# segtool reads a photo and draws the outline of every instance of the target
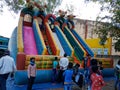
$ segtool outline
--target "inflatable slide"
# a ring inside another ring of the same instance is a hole
[[[75,25],[73,21],[74,20],[71,20],[70,14],[66,21],[65,24],[66,22],[67,27],[64,27],[64,29],[69,29],[69,32],[70,30],[72,34],[76,39],[85,51],[85,52],[91,56],[92,58],[94,55],[94,54],[92,50],[90,48],[86,43],[74,29]]]
[[[60,25],[58,20],[59,19],[54,16],[55,15],[49,14],[46,15],[45,12],[38,9],[33,9],[30,7],[26,7],[21,11],[19,20],[18,25],[13,32],[11,37],[9,41],[9,48],[11,56],[13,57],[16,63],[17,69],[17,70],[15,73],[15,84],[21,85],[27,83],[27,67],[30,61],[31,56],[32,57],[35,57],[35,60],[37,68],[37,75],[35,81],[35,83],[39,83],[50,82],[52,77],[52,66],[54,58],[57,57],[58,57],[59,60],[63,55],[65,52],[68,56],[69,62],[76,63],[76,59],[79,63],[81,61],[86,54],[86,52],[82,47],[80,43],[76,38],[77,35],[75,35],[71,32],[67,26],[64,28],[64,32]]]

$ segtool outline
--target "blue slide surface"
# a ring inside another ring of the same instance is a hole
[[[78,43],[75,37],[74,39],[74,37],[68,28],[64,28],[64,34],[65,34],[67,38],[74,50],[75,54],[75,56],[76,56],[78,60],[83,60],[84,55],[84,51],[82,49],[79,44],[79,41]]]
[[[55,29],[55,33],[56,33],[61,44],[65,52],[65,54],[66,52],[68,56],[71,56],[72,54],[72,50],[69,45],[62,33],[59,29],[61,29],[55,26],[54,29]]]
[[[88,54],[93,57],[94,55],[94,53],[93,52],[85,42],[80,36],[81,35],[77,35],[79,34],[74,30],[71,30],[71,31],[76,38],[85,50],[85,52],[86,50]]]

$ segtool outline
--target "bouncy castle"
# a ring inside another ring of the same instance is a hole
[[[66,12],[59,10],[59,17],[54,16],[56,15],[51,14],[47,14],[44,12],[44,8],[47,6],[41,6],[34,2],[29,2],[27,6],[23,9],[21,11],[19,19],[18,26],[15,28],[9,41],[9,48],[11,55],[14,59],[17,67],[17,71],[15,73],[15,84],[20,84],[18,85],[26,84],[27,82],[27,67],[29,63],[31,57],[35,57],[35,60],[37,68],[37,74],[36,78],[35,83],[40,83],[49,82],[51,81],[52,73],[52,63],[55,57],[58,57],[59,59],[64,55],[62,54],[66,53],[68,57],[70,62],[76,63],[80,63],[85,55],[89,54],[92,58],[94,56],[93,52],[85,42],[74,29],[75,26],[73,20],[71,20],[75,17],[72,15],[68,15],[66,19],[65,16]],[[37,9],[34,9],[34,7],[37,7]]]

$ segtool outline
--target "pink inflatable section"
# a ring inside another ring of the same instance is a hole
[[[24,40],[23,38],[24,42],[23,40],[24,46],[24,52],[29,55],[37,55],[38,54],[37,51],[35,40],[32,27],[30,27],[24,26],[23,29],[23,36]]]

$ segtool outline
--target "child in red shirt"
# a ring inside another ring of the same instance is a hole
[[[91,90],[102,90],[102,88],[105,84],[104,80],[103,79],[102,75],[99,75],[98,72],[98,66],[92,66],[92,69],[93,73],[92,73],[90,78],[92,82]]]

